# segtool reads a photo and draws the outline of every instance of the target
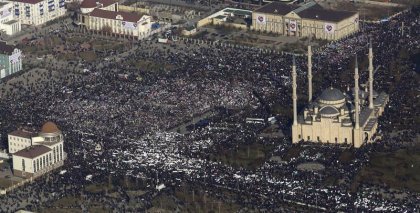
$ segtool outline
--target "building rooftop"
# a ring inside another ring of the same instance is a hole
[[[293,11],[295,13],[302,18],[307,19],[321,20],[325,21],[338,22],[351,16],[355,15],[357,12],[344,11],[338,10],[334,10],[326,9],[314,2],[309,2],[301,6],[287,4],[279,2],[273,2],[264,6],[254,11],[256,12],[272,14],[279,15],[283,16]]]
[[[32,159],[44,154],[50,151],[51,151],[51,149],[45,146],[41,145],[34,145],[19,151],[13,154],[13,156],[18,156]]]
[[[256,12],[273,14],[280,15],[285,15],[298,8],[298,6],[294,5],[285,4],[280,2],[274,2],[265,5],[254,11]]]
[[[43,1],[44,0],[10,0],[13,2],[20,2],[30,4],[36,4]]]
[[[113,0],[83,0],[80,6],[82,8],[93,8],[98,7],[98,4],[100,4],[103,6],[101,7],[106,7],[115,3],[117,2]]]
[[[345,19],[350,17],[356,14],[356,12],[344,11],[332,10],[321,8],[323,9],[315,8],[309,8],[307,9],[302,11],[297,14],[302,18],[317,20],[329,21],[334,22],[338,22]]]
[[[90,16],[98,17],[103,18],[110,19],[114,19],[116,20],[118,15],[120,15],[121,16],[123,21],[133,22],[136,23],[140,20],[142,16],[138,15],[137,13],[133,13],[118,11],[119,12],[113,11],[109,11],[95,8],[90,14]]]
[[[8,134],[8,135],[20,137],[30,139],[35,136],[36,136],[36,133],[34,132],[22,129],[18,129],[20,130],[16,130]]]
[[[18,20],[13,19],[11,20],[10,20],[2,24],[9,25],[19,22],[18,21]]]
[[[4,54],[11,55],[13,52],[15,48],[13,45],[7,45],[6,42],[0,41],[0,54]]]
[[[365,108],[360,112],[359,117],[359,125],[360,127],[364,127],[366,123],[370,117],[373,111],[374,110],[367,107]]]

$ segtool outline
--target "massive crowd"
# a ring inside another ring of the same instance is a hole
[[[260,129],[244,124],[245,117],[271,117],[271,108],[276,104],[291,106],[290,86],[289,81],[291,56],[263,52],[253,49],[198,45],[183,41],[170,47],[143,40],[122,57],[118,52],[97,54],[110,60],[84,63],[85,74],[75,73],[76,68],[65,64],[46,64],[47,70],[34,72],[12,85],[10,91],[5,91],[0,104],[3,141],[7,133],[22,125],[40,126],[47,120],[55,121],[65,134],[65,148],[69,157],[62,169],[68,172],[60,174],[56,172],[41,180],[1,197],[0,211],[11,211],[30,206],[45,206],[61,197],[78,194],[91,182],[85,179],[87,175],[93,175],[93,180],[100,182],[111,173],[145,179],[151,191],[159,182],[169,186],[184,183],[198,184],[222,199],[224,194],[217,193],[219,189],[228,189],[238,193],[237,203],[262,209],[275,209],[286,203],[303,204],[330,211],[378,210],[416,212],[420,195],[408,191],[387,193],[404,195],[396,197],[382,196],[383,192],[368,185],[361,185],[356,193],[349,193],[349,185],[360,168],[368,162],[370,152],[388,147],[401,147],[418,133],[414,124],[406,123],[408,130],[395,137],[387,133],[380,144],[367,145],[354,152],[355,156],[351,163],[339,163],[338,158],[342,152],[342,148],[329,146],[321,147],[308,145],[305,151],[283,164],[268,161],[255,170],[234,167],[209,159],[209,153],[217,154],[219,145],[233,149],[256,135]],[[419,47],[419,8],[406,12],[384,23],[367,24],[365,31],[343,40],[329,44],[315,52],[314,74],[327,77],[317,85],[319,90],[332,84],[341,89],[352,83],[339,81],[340,70],[347,70],[354,54],[365,55],[369,36],[373,38],[375,55],[374,63],[383,67],[375,75],[375,90],[391,91],[388,83],[392,74],[387,68],[394,57],[398,57],[401,49],[411,50]],[[414,90],[416,83],[410,76],[413,72],[405,71],[400,76],[406,83],[396,83],[391,95],[390,107],[381,120],[381,129],[391,132],[395,116],[402,118],[395,111],[416,102],[407,97],[407,90]],[[83,197],[90,202],[98,202],[115,211],[143,211],[151,206],[151,201],[156,194],[150,193],[133,198],[142,205],[130,208],[123,190],[118,199],[86,192]],[[178,126],[217,108],[215,117],[209,125],[181,134],[176,131]],[[307,161],[321,162],[327,169],[317,172],[300,171],[296,169],[297,165]],[[272,154],[285,157],[288,149],[295,148],[286,139],[269,142],[276,146]],[[304,89],[306,78],[306,58],[298,58],[299,86]],[[133,67],[132,60],[147,61],[170,66],[153,69]],[[402,37],[398,25],[403,21],[410,24],[409,31]],[[286,132],[291,120],[279,118],[279,126]],[[337,184],[324,184],[329,176],[339,180]],[[96,144],[101,144],[103,152],[95,152]],[[233,110],[227,116],[221,116],[225,109]],[[38,74],[40,79],[34,82],[28,80]],[[414,115],[411,110],[405,110],[404,116]],[[361,78],[366,80],[366,71]],[[25,81],[30,86],[24,87]]]

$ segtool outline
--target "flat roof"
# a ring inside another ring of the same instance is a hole
[[[34,145],[19,151],[13,154],[13,156],[18,156],[32,159],[49,152],[51,151],[51,149],[45,146],[41,145]]]
[[[295,9],[299,8],[298,7],[297,5],[292,5],[286,4],[279,2],[272,2],[261,7],[254,11],[256,12],[273,14],[280,15],[285,15],[294,10]]]
[[[127,12],[117,11],[119,12],[113,11],[104,10],[96,8],[90,13],[90,16],[103,18],[110,19],[115,19],[116,21],[116,18],[119,14],[123,19],[123,21],[127,21],[136,23],[140,20],[142,16],[134,12]]]
[[[4,23],[2,23],[8,25],[13,24],[18,22],[19,21],[13,19],[8,21]]]
[[[280,2],[273,2],[263,6],[254,11],[258,13],[264,13],[283,16],[293,11],[302,18],[307,19],[320,20],[325,21],[338,22],[354,15],[358,12],[345,11],[341,10],[334,10],[326,9],[314,2],[310,2],[305,4],[301,6],[285,4]]]
[[[10,0],[13,2],[18,2],[32,4],[36,4],[43,1],[44,0]]]
[[[18,129],[20,130],[16,130],[8,134],[8,135],[20,137],[30,139],[35,136],[37,135],[35,134],[37,133],[26,130],[22,130]]]

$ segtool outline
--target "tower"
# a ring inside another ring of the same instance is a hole
[[[369,62],[369,96],[369,109],[373,109],[374,108],[373,105],[373,56],[372,43],[370,38],[369,43],[369,52],[368,56]]]
[[[292,135],[292,143],[296,143],[299,141],[298,134],[297,112],[297,96],[296,92],[297,88],[296,77],[297,77],[296,70],[296,66],[295,57],[293,54],[292,76],[292,86],[293,92],[292,96],[293,102],[293,116]]]
[[[293,80],[292,84],[293,90],[293,97],[292,95],[293,101],[293,125],[296,126],[297,124],[297,91],[296,93],[297,88],[296,75],[297,77],[296,70],[295,56],[293,56],[292,74],[292,78]]]
[[[311,46],[308,46],[308,57],[307,61],[308,71],[308,98],[309,103],[312,102],[312,55]]]
[[[358,71],[358,67],[357,54],[355,57],[355,69],[354,78],[355,82],[354,93],[355,113],[355,124],[353,132],[354,133],[353,140],[354,147],[360,147],[361,145],[360,135],[359,112],[359,85],[358,81],[359,77]]]

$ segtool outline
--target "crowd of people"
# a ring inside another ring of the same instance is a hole
[[[272,107],[278,104],[291,108],[290,67],[293,56],[264,52],[254,49],[212,46],[181,41],[175,45],[158,44],[153,41],[143,41],[128,49],[129,54],[101,52],[97,56],[110,59],[84,63],[85,73],[76,72],[78,68],[64,64],[47,64],[44,71],[35,71],[8,85],[8,89],[3,90],[0,104],[2,129],[2,141],[6,141],[7,133],[23,125],[41,126],[47,120],[55,121],[64,134],[67,159],[61,173],[57,171],[26,186],[0,197],[0,211],[10,212],[20,208],[48,207],[52,201],[71,195],[80,195],[91,182],[86,177],[91,174],[95,182],[103,181],[106,176],[118,174],[143,179],[151,192],[160,182],[170,187],[185,183],[201,185],[216,196],[223,197],[218,189],[229,189],[238,194],[236,202],[242,205],[262,209],[276,209],[287,203],[332,211],[369,211],[373,210],[414,212],[418,210],[419,194],[404,190],[388,192],[402,196],[382,196],[383,192],[379,189],[372,190],[372,186],[361,184],[357,192],[349,192],[349,186],[360,168],[369,162],[369,153],[389,147],[400,148],[419,133],[414,123],[396,137],[386,133],[381,143],[367,145],[354,152],[355,158],[349,163],[338,162],[343,149],[333,146],[305,146],[306,151],[282,163],[267,161],[255,170],[227,165],[209,158],[209,153],[217,154],[220,146],[233,149],[251,138],[264,143],[265,139],[257,139],[256,134],[262,129],[251,127],[244,122],[247,116],[266,118],[272,115]],[[401,118],[400,109],[414,102],[407,95],[407,90],[414,90],[416,85],[410,65],[401,74],[404,83],[392,82],[389,64],[404,48],[410,51],[419,46],[419,8],[414,8],[384,23],[366,24],[366,30],[343,40],[332,43],[315,51],[314,75],[329,76],[317,85],[319,90],[332,84],[341,89],[352,83],[338,81],[340,72],[348,69],[354,54],[365,57],[369,37],[373,38],[374,64],[382,67],[375,75],[375,90],[392,92],[390,105],[380,123],[380,129],[393,132],[392,122]],[[141,212],[151,207],[155,193],[148,193],[134,198],[140,205],[131,207],[123,191],[119,189],[120,197],[116,198],[86,192],[81,196],[90,202],[98,202],[115,211]],[[217,108],[215,118],[206,126],[181,134],[177,130],[178,126]],[[270,142],[276,147],[272,154],[285,158],[289,149],[295,148],[287,138]],[[301,171],[296,169],[297,165],[308,161],[314,161],[324,164],[325,171]],[[297,57],[299,87],[304,88],[306,77],[306,57]],[[164,66],[150,70],[146,67],[133,67],[132,61],[151,61],[156,64],[170,64],[170,69]],[[287,132],[291,123],[286,114],[278,118],[279,127]],[[401,21],[411,23],[408,31],[403,37],[398,28]],[[324,184],[330,176],[338,180],[336,184]],[[416,114],[411,110],[406,110],[404,116]],[[389,88],[389,81],[394,84],[394,89]],[[365,71],[361,82],[367,78]],[[101,150],[94,150],[99,143]],[[411,64],[407,58],[404,63]],[[300,98],[306,93],[302,90]],[[39,80],[31,81],[35,77]]]

